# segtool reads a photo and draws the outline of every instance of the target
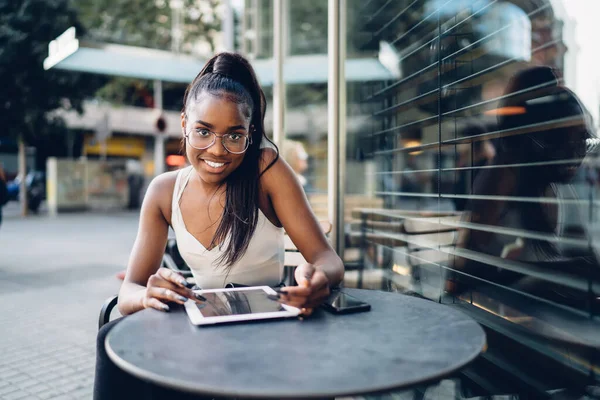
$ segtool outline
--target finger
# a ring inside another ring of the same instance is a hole
[[[159,268],[158,273],[162,278],[182,288],[188,289],[193,287],[193,283],[189,283],[182,275],[175,272],[167,268]]]
[[[148,289],[148,296],[150,297],[168,301],[173,302],[180,304],[184,304],[188,299],[187,297],[183,296],[176,292],[170,289],[161,287],[152,287]]]
[[[317,270],[313,275],[310,284],[311,288],[313,292],[318,292],[329,286],[329,284],[328,279],[326,275],[323,271]]]
[[[313,312],[314,311],[313,308],[307,307],[305,307],[301,309],[301,315],[304,316],[310,316]]]
[[[148,308],[153,308],[160,311],[166,312],[170,311],[170,309],[168,305],[163,303],[157,299],[155,298],[148,298],[145,302],[145,307]]]
[[[327,299],[329,295],[323,295],[321,296],[315,297],[308,300],[304,306],[304,307],[311,308],[315,308],[319,306],[324,303]]]
[[[298,266],[295,271],[295,279],[299,286],[303,286],[305,287],[309,286],[310,281],[315,271],[313,264],[305,263]]]
[[[286,287],[285,290],[280,290],[279,293],[282,299],[286,299],[290,300],[300,298],[307,298],[311,295],[312,291],[310,288],[302,287]]]
[[[158,273],[151,276],[148,281],[147,288],[162,288],[169,289],[185,297],[195,300],[205,300],[204,297],[196,293],[190,289],[183,288],[179,285],[177,285],[167,280],[159,273]]]
[[[305,308],[307,300],[306,298],[302,299],[298,299],[290,300],[281,299],[281,302],[295,308],[301,309]]]

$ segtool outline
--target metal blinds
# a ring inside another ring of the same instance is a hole
[[[596,131],[588,110],[564,80],[562,72],[566,61],[574,54],[564,45],[563,24],[548,0],[373,0],[349,2],[349,54],[372,54],[397,77],[391,81],[350,84],[350,102],[358,103],[362,113],[370,116],[367,128],[359,133],[349,132],[348,165],[361,163],[372,187],[366,186],[362,194],[372,195],[371,203],[352,202],[352,192],[347,195],[347,252],[359,248],[359,264],[365,268],[385,271],[392,286],[467,310],[492,332],[500,332],[521,345],[531,339],[531,348],[594,383],[599,370],[597,350],[600,346],[599,183]],[[579,349],[566,351],[566,346],[575,346]]]

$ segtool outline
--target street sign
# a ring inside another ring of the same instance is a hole
[[[76,32],[75,27],[70,27],[63,33],[54,40],[49,43],[48,50],[48,56],[44,61],[43,66],[46,71],[76,52],[79,48],[79,42],[76,38]]]

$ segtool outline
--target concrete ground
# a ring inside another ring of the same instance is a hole
[[[0,399],[92,399],[95,353],[95,339],[100,308],[104,300],[118,291],[120,281],[115,278],[115,273],[125,268],[137,227],[138,213],[67,214],[54,218],[43,215],[36,215],[25,218],[18,217],[18,205],[10,202],[4,211],[4,220],[0,228],[0,330]]]
[[[4,219],[0,231],[0,400],[80,399],[87,400],[92,398],[95,357],[95,341],[100,308],[105,299],[117,293],[120,283],[114,275],[125,268],[137,228],[139,212],[85,213],[62,214],[52,218],[44,212],[24,218],[19,216],[18,204],[10,203],[3,209]],[[396,393],[380,396],[370,396],[360,399],[407,399],[420,398],[435,399],[456,398],[455,381],[447,380],[428,389],[424,397],[412,391]]]

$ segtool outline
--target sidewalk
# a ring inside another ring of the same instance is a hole
[[[98,313],[104,300],[118,291],[120,282],[113,276],[125,267],[137,228],[138,212],[101,215],[86,213],[61,215],[55,218],[37,214],[26,218],[19,217],[18,204],[13,203],[15,210],[7,208],[0,232],[0,338],[0,399],[91,399],[95,358],[95,341]]]

